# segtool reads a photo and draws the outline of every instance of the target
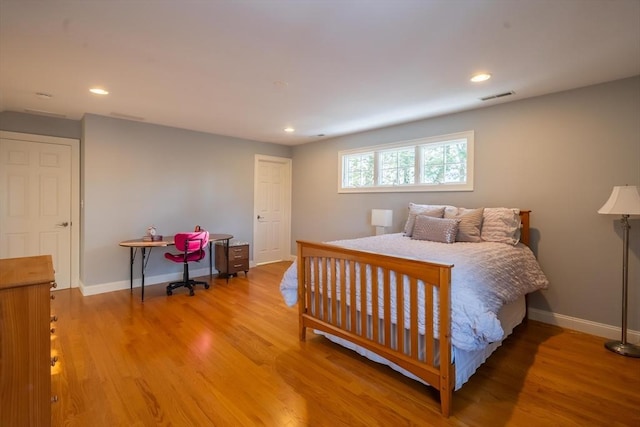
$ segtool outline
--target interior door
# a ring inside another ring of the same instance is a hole
[[[267,156],[257,155],[255,161],[254,188],[254,232],[253,259],[256,264],[261,264],[290,259],[291,197],[291,159]]]
[[[9,258],[48,254],[52,255],[58,289],[71,287],[72,270],[72,232],[72,149],[70,145],[0,138],[0,258]]]

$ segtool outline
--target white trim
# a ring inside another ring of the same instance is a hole
[[[123,290],[131,288],[129,279],[120,281],[88,286],[81,284],[80,286],[80,290],[83,296],[87,296]],[[171,273],[153,276],[145,276],[145,287],[163,283],[168,285],[168,282],[181,280],[184,273],[180,272]],[[194,278],[209,277],[209,268],[207,267],[196,270],[190,270],[190,277]],[[141,277],[134,277],[133,282],[133,288],[141,288]]]
[[[573,317],[533,308],[528,308],[528,318],[534,320],[553,325],[613,340],[620,340],[621,336],[621,328],[609,325]],[[632,343],[640,343],[640,331],[627,330],[627,340]]]
[[[88,286],[81,283],[79,287],[83,296],[87,296],[123,290],[131,288],[130,287],[129,279],[120,281]],[[145,276],[145,287],[160,284],[168,284],[168,282],[175,281],[182,279],[182,272],[176,272],[167,274],[152,276]],[[196,270],[190,270],[190,276],[194,278],[205,278],[209,276],[209,268],[207,267]],[[133,288],[141,288],[141,279],[138,277],[134,277],[133,284]],[[251,269],[256,266],[254,262],[250,261],[249,265]],[[214,271],[214,275],[215,277],[218,273]]]

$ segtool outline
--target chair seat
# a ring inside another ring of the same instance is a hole
[[[202,260],[205,256],[205,252],[200,250],[186,254],[186,262],[193,262]],[[169,253],[165,253],[164,255],[166,259],[178,263],[182,263],[185,261],[185,257],[184,253],[176,254]]]

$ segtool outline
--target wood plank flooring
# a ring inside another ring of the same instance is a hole
[[[303,344],[298,340],[297,307],[287,307],[280,296],[279,281],[289,263],[278,263],[251,268],[248,278],[214,279],[208,291],[199,286],[193,298],[182,288],[167,298],[162,284],[145,288],[145,303],[140,302],[140,288],[84,297],[77,289],[56,291],[51,311],[59,317],[51,348],[61,359],[52,370],[52,389],[59,399],[52,409],[54,426],[407,426],[640,426],[640,360],[615,355],[603,348],[603,339],[531,321],[519,327],[463,387],[454,393],[453,415],[447,419],[440,417],[438,396],[433,390],[313,334]]]

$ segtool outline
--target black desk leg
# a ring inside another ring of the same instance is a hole
[[[149,255],[146,255],[146,248],[142,247],[142,252],[141,279],[141,300],[144,301],[144,293],[145,275],[146,261]],[[151,253],[151,247],[150,249],[149,253],[150,251]]]
[[[132,294],[133,275],[133,266],[135,257],[134,254],[134,248],[132,247],[130,247],[130,291]]]
[[[210,239],[209,244],[209,263],[210,275],[209,279],[212,280],[212,251],[213,249],[212,242]]]
[[[225,258],[227,272],[226,274],[226,278],[227,284],[229,281],[229,275],[230,277],[229,270],[229,239],[226,239],[225,242],[225,254],[226,260]]]

